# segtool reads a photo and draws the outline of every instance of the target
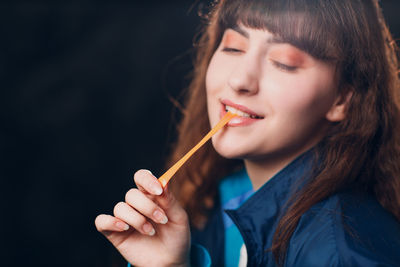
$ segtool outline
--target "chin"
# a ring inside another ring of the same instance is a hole
[[[245,153],[244,153],[238,149],[233,147],[232,146],[231,144],[227,145],[225,145],[218,143],[217,145],[213,140],[213,146],[217,153],[221,156],[228,159],[241,159],[245,157]]]

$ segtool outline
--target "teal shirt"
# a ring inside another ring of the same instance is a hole
[[[221,203],[223,220],[225,231],[225,253],[224,257],[225,261],[225,266],[228,267],[238,266],[240,254],[240,250],[244,242],[242,237],[239,231],[228,215],[223,211],[226,209],[236,209],[242,205],[254,192],[249,178],[246,171],[243,169],[241,171],[226,177],[221,182],[219,186],[220,199]]]
[[[219,189],[221,205],[222,209],[221,208],[225,232],[225,250],[224,248],[225,253],[224,258],[226,267],[237,267],[239,262],[240,254],[240,250],[244,242],[242,237],[239,231],[228,215],[223,211],[226,209],[237,209],[254,193],[251,182],[245,169],[224,178],[219,185]],[[206,249],[200,245],[194,244],[191,248],[191,263],[195,266],[211,266],[211,259]],[[128,263],[128,267],[132,266]]]

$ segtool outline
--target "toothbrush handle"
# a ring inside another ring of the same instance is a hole
[[[158,179],[162,186],[165,187],[169,181],[173,176],[188,159],[205,143],[216,133],[221,129],[233,118],[237,116],[237,115],[230,112],[227,112],[215,126],[200,140],[198,144],[197,144],[167,171]]]

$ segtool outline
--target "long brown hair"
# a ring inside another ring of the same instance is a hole
[[[322,0],[309,1],[303,0],[222,0],[216,3],[198,42],[193,77],[186,96],[182,119],[178,127],[178,139],[169,162],[175,162],[209,130],[209,124],[206,105],[205,78],[208,64],[220,41],[225,29],[235,26],[239,22],[248,27],[267,30],[318,59],[335,64],[337,70],[339,89],[352,92],[346,119],[333,125],[318,147],[318,151],[321,162],[318,171],[291,201],[286,212],[280,220],[275,233],[271,249],[278,263],[282,264],[290,238],[302,214],[316,203],[341,190],[361,190],[373,193],[382,206],[390,212],[400,221],[400,107],[397,47],[384,21],[381,10],[376,0],[334,0],[330,1]],[[209,142],[177,173],[172,182],[171,187],[188,212],[194,226],[201,227],[207,219],[207,213],[214,205],[219,179],[236,168],[242,166],[241,162],[222,158],[215,151]]]

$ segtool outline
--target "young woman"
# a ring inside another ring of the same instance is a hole
[[[228,110],[239,115],[211,139],[212,143],[201,150],[178,172],[167,187],[163,188],[149,171],[139,170],[134,177],[137,188],[127,192],[125,201],[115,205],[114,216],[100,214],[96,220],[97,229],[104,234],[130,263],[136,266],[186,266],[190,265],[239,266],[400,266],[400,206],[399,87],[396,45],[387,29],[376,0],[314,0],[220,0],[209,14],[209,21],[199,42],[193,80],[188,92],[183,119],[179,126],[179,139],[170,160],[174,162],[190,149]]]

